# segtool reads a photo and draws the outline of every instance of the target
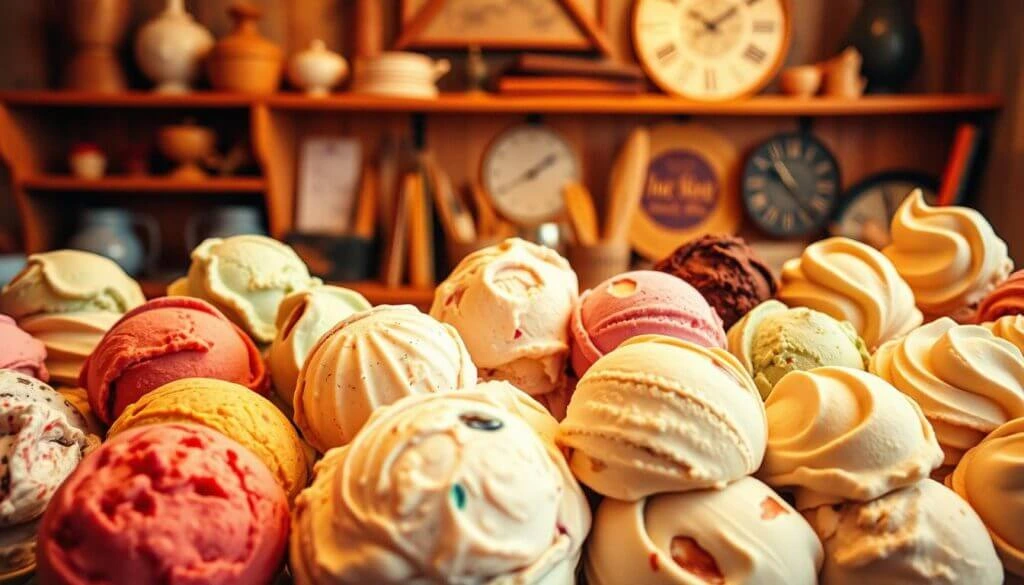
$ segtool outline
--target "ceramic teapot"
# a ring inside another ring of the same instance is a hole
[[[214,40],[209,31],[195,21],[184,9],[184,0],[168,0],[165,9],[160,15],[144,24],[137,35],[135,49],[137,62],[144,74],[157,84],[155,92],[182,93],[190,90],[190,84],[198,77],[202,63],[214,45]]]
[[[153,273],[160,251],[160,237],[158,224],[153,217],[116,208],[104,208],[86,210],[80,219],[78,231],[68,243],[71,248],[92,252],[106,257],[116,262],[129,276],[136,276],[146,270]],[[134,231],[136,226],[148,235],[146,247]]]

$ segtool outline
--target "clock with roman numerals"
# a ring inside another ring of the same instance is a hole
[[[826,226],[838,201],[841,184],[839,167],[834,156],[824,144],[809,133],[788,133],[774,136],[755,148],[745,163],[742,178],[742,197],[749,217],[762,230],[773,237],[795,238],[818,233]]]
[[[633,41],[640,62],[652,81],[668,93],[691,99],[705,101],[724,101],[754,94],[768,84],[781,65],[788,49],[790,34],[790,24],[785,0],[636,0],[633,23]]]

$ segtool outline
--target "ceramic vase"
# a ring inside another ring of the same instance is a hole
[[[897,92],[915,73],[920,63],[922,54],[922,43],[920,31],[915,20],[913,3],[909,0],[865,0],[850,30],[848,40],[863,56],[863,73],[868,81],[868,92]]]
[[[74,52],[65,70],[64,87],[71,90],[110,93],[125,91],[127,87],[125,76],[117,57],[117,48],[124,36],[130,16],[130,0],[68,0],[65,4],[67,28]]]
[[[72,248],[92,252],[106,257],[114,261],[130,276],[138,276],[145,268],[153,269],[159,253],[159,228],[154,218],[141,214],[133,214],[120,208],[86,210],[82,215],[77,233],[71,239],[68,245]],[[147,234],[147,246],[145,246],[134,230],[137,226]]]
[[[262,14],[259,8],[250,4],[240,2],[231,6],[229,13],[234,21],[235,25],[231,33],[219,40],[213,48],[209,61],[209,71],[211,83],[216,90],[256,94],[274,93],[279,88],[283,65],[282,50],[259,33],[257,24]]]
[[[290,82],[295,86],[303,90],[308,95],[315,97],[322,97],[328,95],[331,89],[340,83],[348,73],[348,64],[342,56],[327,49],[323,41],[314,39],[309,48],[294,55],[289,63],[288,74]]]
[[[184,0],[168,0],[165,10],[160,15],[143,25],[136,38],[135,53],[138,64],[143,73],[156,84],[155,91],[170,93],[187,93],[200,72],[202,63],[214,45],[214,40],[209,31],[199,24],[185,11]]]

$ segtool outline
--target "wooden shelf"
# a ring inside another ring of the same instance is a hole
[[[26,179],[21,183],[25,189],[35,191],[64,192],[169,193],[186,193],[207,194],[212,193],[261,194],[266,188],[266,181],[259,177],[211,177],[207,179],[193,181],[179,180],[163,177],[106,177],[94,180],[83,179],[67,176],[39,176]]]
[[[248,108],[254,101],[253,95],[198,91],[186,94],[167,94],[139,91],[132,91],[121,93],[106,93],[44,90],[33,90],[29,91],[0,91],[0,101],[10,106],[17,107],[118,108],[180,108],[184,109],[233,108]]]
[[[428,310],[433,299],[434,289],[426,289],[414,288],[406,286],[394,288],[388,287],[377,281],[357,281],[353,282],[332,282],[331,284],[355,290],[367,298],[373,305],[388,304],[412,304],[423,310]],[[141,280],[140,285],[146,298],[164,297],[169,282],[162,280]]]

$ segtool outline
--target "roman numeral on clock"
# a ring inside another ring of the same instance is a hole
[[[712,69],[705,69],[705,88],[708,90],[715,90],[717,86],[716,71]]]
[[[759,65],[764,60],[767,55],[766,51],[752,44],[747,46],[743,54],[745,58]]]
[[[755,20],[752,27],[754,33],[769,34],[775,31],[775,22],[768,20]]]
[[[671,43],[666,43],[656,50],[656,54],[659,60],[663,63],[668,64],[678,56],[678,51],[676,46]]]

